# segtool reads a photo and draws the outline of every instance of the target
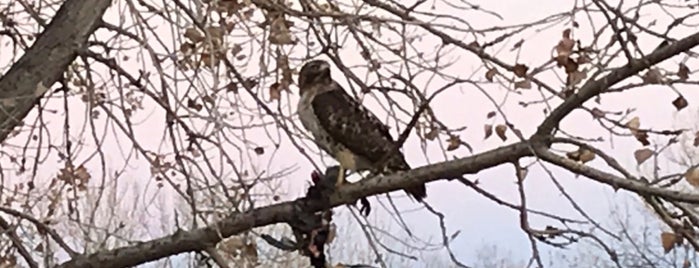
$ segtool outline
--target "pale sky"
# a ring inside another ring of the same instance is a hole
[[[458,182],[439,181],[427,185],[428,203],[446,216],[447,235],[460,232],[451,245],[458,259],[467,265],[473,263],[479,249],[492,244],[513,258],[526,260],[531,255],[529,241],[519,226],[518,213],[493,203]],[[114,179],[113,173],[127,165],[115,184],[120,191],[113,199],[120,200],[120,206],[100,209],[104,222],[114,219],[106,217],[111,214],[126,222],[134,237],[140,239],[156,238],[174,231],[173,215],[185,202],[168,186],[159,189],[151,178],[149,166],[142,156],[131,156],[126,165],[124,160],[133,146],[120,131],[99,121],[97,129],[106,134],[103,148],[107,162],[106,180]],[[507,142],[503,143],[495,136],[483,141],[483,124],[502,124],[502,118],[486,119],[486,114],[495,109],[485,92],[501,106],[508,120],[521,130],[525,137],[530,136],[544,117],[542,104],[523,107],[517,103],[540,99],[539,89],[519,90],[518,95],[498,84],[485,84],[482,91],[466,83],[462,87],[450,89],[435,99],[433,107],[438,118],[451,127],[468,127],[458,135],[479,153],[511,142],[517,138],[509,132]],[[272,125],[247,131],[245,138],[255,144],[246,144],[247,152],[237,154],[251,174],[276,173],[292,167],[290,175],[266,186],[287,192],[281,200],[290,200],[301,196],[314,166],[290,144],[288,137]],[[665,86],[648,86],[628,92],[603,95],[601,105],[587,103],[589,107],[612,111],[637,110],[632,114],[641,118],[642,126],[650,126],[654,129],[667,129],[695,121],[698,107],[693,101],[699,94],[683,86],[676,87],[689,102],[689,107],[678,113],[670,103],[678,96]],[[543,1],[504,0],[500,1],[478,1],[481,8],[499,13],[504,20],[476,11],[468,11],[438,4],[433,12],[460,17],[477,29],[533,22],[552,14],[570,11],[575,1],[547,0]],[[548,166],[565,189],[590,216],[613,230],[612,208],[629,209],[633,217],[640,217],[640,206],[626,203],[634,198],[624,192],[618,192],[582,177],[577,177],[558,168]],[[537,67],[550,59],[562,33],[570,24],[559,23],[549,27],[537,27],[540,31],[529,30],[497,47],[502,52],[488,51],[509,64],[519,63]],[[615,156],[623,166],[638,174],[649,174],[650,166],[637,168],[632,152],[642,146],[630,137],[609,139],[609,135],[585,112],[575,111],[560,126],[568,133],[589,138],[603,137],[606,141],[595,145]],[[538,163],[531,167],[525,184],[529,207],[563,216],[582,219],[561,194]],[[132,118],[138,143],[152,151],[167,150],[170,145],[164,130],[164,113],[150,101],[145,101],[143,110]],[[330,250],[334,262],[357,263],[355,252],[345,250],[347,245],[354,245],[363,250],[367,248],[365,238],[344,208],[338,208],[339,238]],[[465,177],[479,180],[481,187],[507,201],[518,204],[519,200],[512,165],[504,165]],[[437,217],[424,210],[412,211],[419,206],[407,199],[402,192],[392,193],[400,210],[411,210],[403,214],[407,223],[420,239],[436,242],[441,238]],[[273,121],[268,116],[248,122],[243,107],[255,107],[247,93],[220,95],[221,115],[210,115],[207,121],[222,121],[233,126]],[[456,62],[443,72],[464,79],[482,80],[486,70],[480,60],[465,51],[452,48],[441,60]],[[415,167],[445,159],[437,141],[428,142],[426,150],[429,160],[425,156],[418,138],[412,134],[403,149],[408,162]],[[71,103],[71,140],[84,142],[87,149],[94,144],[84,118],[89,114],[77,96]],[[401,237],[406,236],[376,200],[371,197],[374,213],[369,218],[370,222]],[[656,8],[649,7],[641,12],[641,24],[645,25],[657,19],[657,31],[663,32],[670,19]],[[60,131],[64,118],[62,112],[43,116],[52,131],[52,144],[60,147],[64,140]],[[77,163],[84,161],[93,178],[101,179],[102,165],[89,149],[78,152]],[[159,49],[157,53],[167,54],[162,47],[177,47],[168,26],[164,25],[156,31],[163,42],[161,46],[151,32],[148,43]],[[148,57],[140,58],[134,55],[130,60],[118,59],[134,75],[137,69],[145,69],[153,74],[158,73]],[[292,94],[283,93],[279,106],[284,117],[295,119],[296,87],[292,86]],[[61,164],[54,153],[41,167],[37,175],[44,183],[58,172]],[[591,34],[586,15],[581,12],[575,15],[581,26],[572,34],[584,44],[590,44]],[[442,43],[434,37],[425,37],[411,43],[416,49],[430,55]],[[365,64],[354,46],[346,45],[339,55],[348,66]],[[425,75],[415,80],[416,85],[426,87],[429,94],[450,81]],[[200,74],[208,85],[195,84],[200,92],[223,87],[227,82],[215,80],[208,74]],[[386,114],[373,95],[363,96],[364,103],[384,120]],[[639,34],[639,45],[649,53],[660,41]],[[562,85],[551,70],[536,77],[555,86]],[[114,24],[120,24],[119,9],[112,7],[104,19]],[[532,217],[531,226],[542,230],[549,224],[556,226],[556,222]],[[332,74],[349,91],[349,81],[334,66]],[[464,147],[446,154],[447,159],[471,155]],[[183,81],[171,88],[177,94],[186,94],[189,82]],[[56,97],[47,110],[63,111],[62,97]],[[426,259],[396,263],[413,267],[425,267]],[[681,58],[673,58],[662,64],[669,70],[675,70]],[[525,39],[520,54],[509,50],[521,38]],[[680,38],[690,33],[686,28],[671,32],[673,38]],[[261,145],[267,152],[258,157],[249,149]],[[312,155],[316,164],[334,164],[331,160]],[[258,66],[251,64],[241,70],[247,74],[254,74]],[[309,150],[317,151],[309,141],[294,137]],[[377,78],[359,71],[358,77],[374,82]],[[596,29],[606,23],[599,14],[594,19]],[[469,43],[474,40],[473,35],[462,33],[458,37]],[[203,132],[212,132],[211,127],[192,122]],[[596,44],[604,46],[609,38],[607,33]],[[11,144],[23,144],[21,136],[7,142]],[[0,62],[8,62],[8,56],[0,51]],[[274,152],[272,140],[280,142],[280,148]],[[223,118],[224,111],[234,111],[235,115]],[[493,39],[495,35],[478,39],[479,43]],[[589,165],[603,167],[598,158]],[[260,90],[265,101],[268,97],[264,86]],[[539,249],[547,253],[550,247],[540,244]],[[301,49],[297,48],[293,57],[302,57]],[[693,70],[697,64],[691,60],[686,63]],[[230,177],[234,176],[230,168],[222,167]],[[297,120],[294,133],[302,133]],[[391,39],[385,30],[379,38]],[[151,79],[157,90],[160,83],[157,79]],[[299,67],[300,61],[292,61],[292,68]],[[396,121],[390,121],[394,136]],[[680,168],[663,162],[668,169]],[[109,73],[104,72],[102,79],[110,79]],[[442,135],[438,138],[445,144],[446,136]],[[639,76],[628,81],[641,82]],[[618,60],[609,66],[620,66]],[[655,224],[641,220],[639,224]],[[277,103],[267,103],[273,109]],[[28,118],[37,117],[34,111]],[[184,18],[176,18],[184,25]],[[442,249],[438,255],[446,257]],[[172,63],[163,63],[168,69]],[[187,76],[197,75],[190,71]]]

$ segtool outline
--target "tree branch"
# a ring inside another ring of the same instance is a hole
[[[439,178],[458,177],[467,174],[473,173],[521,158],[532,155],[529,144],[520,142],[468,157],[439,163],[418,168],[404,172],[399,172],[386,176],[379,176],[343,186],[329,197],[329,203],[322,200],[311,200],[303,198],[292,201],[275,204],[242,213],[235,213],[222,220],[205,227],[187,231],[180,231],[168,236],[125,247],[103,251],[88,255],[82,255],[62,264],[57,267],[128,267],[159,259],[165,257],[186,252],[202,250],[219,242],[225,238],[253,228],[292,220],[300,206],[314,211],[318,211],[351,203],[360,198],[419,185]]]
[[[651,66],[659,63],[667,59],[689,50],[699,44],[699,31],[678,41],[664,47],[657,49],[645,57],[634,60],[626,65],[615,69],[605,76],[595,80],[588,80],[577,93],[569,97],[560,105],[540,124],[535,135],[542,137],[552,134],[553,130],[559,125],[560,121],[575,109],[581,107],[584,102],[598,95],[615,84]]]
[[[66,0],[47,27],[39,36],[36,41],[0,80],[0,142],[4,141],[10,133],[26,116],[40,97],[60,78],[63,73],[76,57],[79,50],[83,49],[89,37],[100,23],[104,13],[111,2],[110,0]]]

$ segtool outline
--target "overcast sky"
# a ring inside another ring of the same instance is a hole
[[[452,243],[452,250],[462,263],[471,264],[484,246],[494,245],[513,258],[526,260],[531,254],[529,240],[519,226],[519,214],[490,201],[458,182],[438,181],[427,185],[428,203],[446,216],[447,235],[459,233]],[[502,124],[502,119],[486,119],[486,114],[495,109],[491,99],[503,104],[502,109],[509,120],[526,136],[530,136],[544,117],[543,105],[521,106],[518,102],[535,100],[541,97],[538,89],[522,90],[517,95],[497,84],[483,85],[485,91],[466,85],[448,90],[433,101],[436,116],[450,127],[468,126],[459,136],[471,145],[476,154],[516,141],[512,133],[504,143],[495,136],[483,141],[483,124]],[[123,203],[110,211],[128,222],[138,238],[154,238],[173,232],[172,218],[177,207],[184,203],[172,190],[156,188],[146,161],[141,157],[132,157],[115,185],[120,190],[116,197]],[[641,90],[605,95],[598,107],[605,110],[618,111],[634,108],[644,127],[651,126],[655,129],[666,129],[696,121],[698,92],[678,87],[689,103],[689,107],[678,113],[671,103],[678,96],[666,87],[648,86]],[[502,0],[477,3],[484,9],[498,13],[503,19],[477,11],[459,9],[438,3],[433,12],[461,17],[476,29],[532,22],[552,14],[570,11],[575,1],[548,0],[540,1]],[[589,216],[613,228],[612,208],[628,209],[636,217],[642,213],[641,207],[627,202],[636,198],[550,166],[554,176]],[[271,174],[292,167],[293,172],[275,186],[288,192],[282,200],[294,199],[302,194],[314,167],[282,134],[275,134],[282,145],[273,153],[241,159],[254,175],[266,170]],[[502,45],[502,51],[496,54],[509,64],[520,63],[536,67],[549,60],[562,33],[570,24],[560,23],[537,31],[529,30]],[[622,165],[639,174],[648,174],[649,167],[637,168],[632,152],[642,146],[631,138],[614,138],[612,143],[608,134],[587,113],[575,111],[561,123],[561,128],[578,136],[589,138],[603,137],[606,141],[596,145],[617,157]],[[539,164],[534,164],[530,169],[525,184],[529,208],[582,220]],[[163,112],[151,102],[146,102],[145,110],[133,118],[138,142],[154,152],[167,147]],[[367,250],[365,238],[345,208],[338,208],[339,237],[331,251],[334,261],[357,263],[356,251]],[[438,218],[414,203],[401,192],[393,193],[408,225],[420,239],[438,243],[441,238]],[[504,165],[466,177],[479,180],[481,186],[504,200],[517,204],[519,199],[512,166]],[[485,72],[482,61],[464,51],[454,50],[445,55],[444,60],[456,63],[444,71],[460,78],[482,79]],[[103,146],[108,164],[107,173],[111,174],[126,164],[124,158],[133,147],[124,135],[114,134],[111,126],[100,130],[108,133]],[[427,158],[416,135],[411,135],[403,150],[409,163],[415,167],[444,159],[444,155],[436,141],[427,144]],[[401,237],[405,235],[383,208],[372,198],[375,213],[368,218],[371,223]],[[269,152],[275,150],[267,134],[271,130],[280,131],[272,125],[265,129],[259,128],[246,132],[248,138]],[[664,30],[670,19],[656,8],[649,8],[640,13],[644,26],[656,19],[659,31]],[[81,102],[77,99],[72,101],[70,123],[82,127],[88,113]],[[294,116],[297,98],[293,86],[291,94],[283,94],[279,105],[285,116]],[[365,65],[354,46],[343,47],[340,55],[347,65]],[[441,43],[439,39],[427,37],[414,41],[413,45],[427,54],[435,52]],[[99,177],[102,169],[100,162],[85,153],[77,161],[83,161],[94,177]],[[129,61],[119,61],[124,66],[155,71],[148,58],[135,57]],[[449,82],[445,79],[422,76],[414,83],[430,87],[429,92]],[[38,177],[49,178],[55,175],[60,165],[57,161],[46,161]],[[374,95],[363,96],[363,102],[382,118],[386,116]],[[581,28],[574,31],[574,37],[589,45],[591,35],[589,25],[581,22]],[[72,127],[73,139],[83,141],[88,147],[93,143],[90,136],[80,127]],[[658,45],[659,41],[640,34],[638,44],[648,52]],[[45,115],[49,125],[59,128],[63,123],[63,114]],[[246,97],[226,96],[227,100],[238,105],[252,107],[253,103]],[[165,41],[162,45],[176,47],[176,42],[168,39],[171,35],[167,26],[157,31]],[[533,217],[531,227],[541,229],[558,223]],[[115,24],[121,21],[119,9],[111,8],[105,19]],[[401,262],[394,256],[397,266],[425,267],[426,260]],[[350,85],[337,68],[332,67],[336,80],[348,90]],[[471,155],[466,148],[446,153],[448,159]],[[558,78],[550,71],[536,77],[555,85]],[[520,54],[509,50],[521,38],[525,39]],[[57,99],[47,108],[60,111],[64,104]],[[671,32],[673,37],[680,38],[691,32],[685,29]],[[674,70],[680,59],[672,59],[662,65]],[[232,125],[243,124],[242,118],[229,118]],[[471,35],[461,34],[467,44],[474,40]],[[575,16],[580,22],[588,19],[583,12]],[[605,24],[598,15],[594,21],[598,27]],[[210,81],[212,89],[224,86],[215,81]],[[348,251],[346,245],[357,245],[357,250]],[[245,72],[254,73],[256,67],[252,64]],[[318,164],[324,163],[315,154],[312,159]],[[660,162],[670,170],[678,166]],[[184,92],[188,87],[179,85],[178,92]],[[600,160],[594,160],[590,165],[601,166]],[[269,116],[255,121],[271,122]],[[443,249],[435,253],[446,259]],[[548,252],[548,246],[540,245],[541,251]],[[305,139],[306,148],[312,148],[311,143]],[[334,163],[325,156],[324,164]],[[0,60],[9,59],[0,52]],[[640,78],[635,77],[628,80],[640,82]],[[493,40],[491,36],[477,41]],[[54,139],[60,142],[62,138],[58,134]],[[54,154],[48,160],[58,160]],[[372,260],[368,254],[364,260]],[[138,205],[139,211],[131,210]],[[692,61],[686,64],[693,68]],[[149,42],[159,42],[153,38]]]

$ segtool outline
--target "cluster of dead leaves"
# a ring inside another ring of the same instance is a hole
[[[192,68],[198,68],[202,65],[205,69],[218,66],[221,60],[225,55],[228,48],[223,46],[224,40],[224,36],[233,30],[234,23],[222,25],[206,27],[203,32],[198,28],[193,26],[186,29],[184,33],[185,42],[180,45],[179,51],[182,55],[182,58],[178,60],[178,65],[181,69],[186,70]]]
[[[208,9],[216,12],[220,14],[226,14],[230,17],[243,8],[252,4],[250,0],[242,0],[242,2],[239,0],[202,0],[203,4],[207,5]]]
[[[566,87],[571,88],[587,78],[587,74],[586,70],[580,70],[580,66],[591,61],[589,55],[593,50],[589,48],[580,48],[576,51],[574,51],[576,41],[571,38],[571,29],[565,29],[562,34],[562,38],[556,46],[555,49],[557,54],[555,58],[558,67],[560,67],[564,69],[567,75]]]
[[[80,190],[86,190],[86,185],[89,181],[91,179],[91,175],[83,165],[76,168],[67,162],[66,161],[65,167],[59,170],[59,175],[58,173],[57,179]]]
[[[662,73],[660,69],[656,68],[651,68],[644,73],[641,77],[644,83],[649,84],[666,84],[668,79],[667,80],[666,75]],[[689,78],[690,71],[688,67],[684,63],[680,63],[676,74],[680,80],[684,81]],[[688,106],[688,101],[680,94],[675,100],[673,100],[672,104],[678,112]]]
[[[290,28],[293,27],[294,23],[286,18],[284,13],[274,11],[276,12],[269,12],[266,17],[266,21],[263,26],[269,25],[269,33],[268,40],[271,44],[280,45],[287,45],[296,44],[297,42],[290,31]]]
[[[289,86],[293,83],[293,73],[291,68],[290,68],[288,56],[286,55],[282,55],[278,49],[276,60],[277,64],[276,69],[278,81],[272,84],[269,88],[269,101],[280,100],[282,91],[290,92]]]
[[[511,71],[515,74],[516,77],[525,78],[521,80],[515,81],[514,84],[515,89],[531,89],[531,80],[527,76],[527,72],[529,71],[529,67],[523,64],[517,64],[512,67]],[[490,82],[494,82],[494,77],[499,74],[498,70],[495,68],[490,68],[485,74],[485,78]]]
[[[244,236],[233,236],[222,241],[218,246],[221,251],[225,253],[226,256],[234,262],[241,264],[240,267],[253,267],[259,264],[258,252],[257,243],[252,239],[247,238]],[[253,266],[247,265],[243,264],[250,264]]]

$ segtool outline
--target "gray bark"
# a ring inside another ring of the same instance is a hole
[[[101,22],[101,18],[111,2],[110,0],[66,0],[46,28],[38,37],[36,41],[0,80],[0,143],[4,142],[13,129],[19,125],[36,103],[51,86],[57,81],[85,46],[89,37]]]

